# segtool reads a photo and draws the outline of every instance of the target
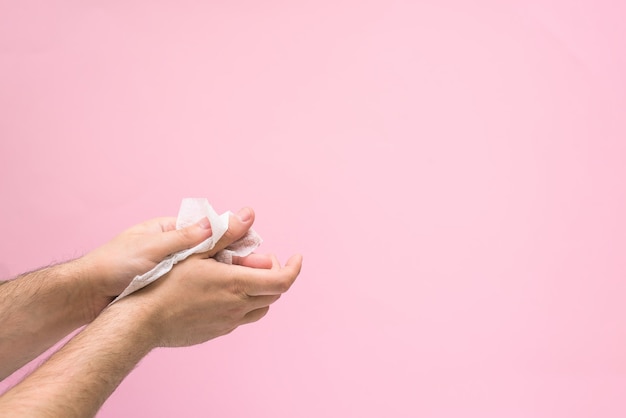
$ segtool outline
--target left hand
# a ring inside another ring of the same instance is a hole
[[[209,238],[212,233],[210,225],[206,218],[184,229],[175,230],[176,218],[166,217],[147,221],[130,228],[105,244],[75,262],[81,264],[93,308],[93,319],[118,295],[122,292],[134,277],[150,270],[170,254],[190,248]],[[245,235],[254,222],[254,212],[249,208],[244,208],[236,215],[230,217],[228,230],[207,256],[211,256]],[[271,257],[253,254],[247,257],[234,259],[234,263],[257,268],[270,268],[272,264]]]

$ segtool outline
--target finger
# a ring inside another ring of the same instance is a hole
[[[147,230],[155,232],[166,232],[175,229],[176,225],[176,217],[158,217],[145,221],[140,224]]]
[[[159,218],[155,218],[158,223],[160,227],[162,232],[166,232],[175,230],[176,228],[176,224],[177,218],[173,217],[163,217]]]
[[[285,293],[292,285],[301,271],[302,259],[302,255],[294,255],[288,261],[284,267],[277,268],[273,268],[269,270],[261,269],[247,269],[241,272],[241,283],[246,294],[251,296],[270,295],[275,295]],[[246,269],[243,266],[238,268]]]
[[[216,244],[214,248],[207,253],[207,257],[211,257],[231,244],[246,235],[246,234],[254,222],[255,216],[254,211],[250,208],[242,208],[237,214],[229,216],[229,222],[228,229]]]
[[[276,254],[272,254],[272,269],[275,270],[279,270],[283,267],[278,260],[278,257],[276,257]]]
[[[298,275],[301,269],[303,260],[303,256],[301,254],[297,254],[292,256],[287,260],[286,266],[290,266],[297,269],[297,273]]]
[[[151,250],[157,259],[162,259],[170,254],[190,248],[194,247],[211,236],[212,232],[209,220],[205,217],[196,223],[187,227],[180,229],[169,230],[158,235],[151,244]]]
[[[255,322],[259,320],[265,316],[269,310],[269,306],[265,306],[267,307],[260,308],[247,313],[241,320],[241,324],[246,324]]]
[[[249,255],[244,257],[232,256],[232,264],[248,267],[255,268],[268,269],[272,268],[272,259],[270,255],[262,254],[257,254],[253,253]]]

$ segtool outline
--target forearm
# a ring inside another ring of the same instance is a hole
[[[6,282],[0,286],[0,360],[0,381],[43,352],[72,331],[88,322],[93,315],[91,304],[87,302],[89,297],[82,278],[84,274],[80,261],[76,260],[24,274],[13,280]]]
[[[122,380],[153,347],[152,335],[140,322],[141,312],[124,309],[121,302],[109,307],[95,320],[49,359],[46,363],[0,398],[0,417],[85,417],[94,416],[102,404],[116,388]]]

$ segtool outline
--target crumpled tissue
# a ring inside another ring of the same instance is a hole
[[[177,219],[176,229],[182,229],[195,223],[204,217],[208,218],[211,224],[212,236],[201,243],[192,248],[171,254],[149,271],[134,278],[127,287],[112,303],[142,288],[153,282],[170,271],[176,263],[184,260],[193,254],[211,251],[227,230],[230,216],[232,212],[228,211],[219,216],[206,199],[202,198],[186,198],[182,200]],[[251,228],[245,236],[231,244],[214,255],[214,259],[223,263],[232,264],[232,256],[238,256],[242,257],[249,255],[262,243],[262,238]]]

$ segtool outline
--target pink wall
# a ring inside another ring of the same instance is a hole
[[[175,215],[182,196],[206,196],[219,211],[250,205],[257,209],[257,229],[265,238],[263,249],[284,258],[296,250],[306,255],[302,277],[262,322],[201,346],[152,352],[108,401],[99,416],[202,417],[626,417],[626,61],[626,3],[617,1],[452,1],[132,1],[0,1],[0,109],[1,275],[5,278],[48,263],[76,257],[138,221],[161,215]]]

